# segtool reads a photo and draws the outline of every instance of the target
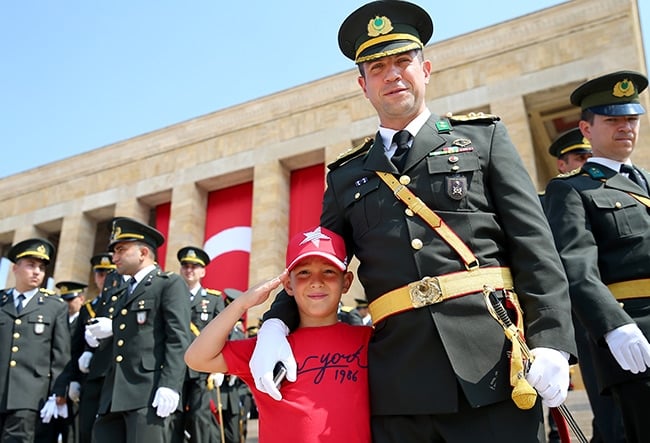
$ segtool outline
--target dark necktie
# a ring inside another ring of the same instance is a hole
[[[128,294],[131,295],[137,285],[137,279],[136,281],[135,277],[131,277],[128,282]]]
[[[411,136],[409,132],[405,130],[401,130],[396,133],[393,137],[393,142],[397,144],[397,148],[391,159],[392,163],[397,167],[398,171],[402,171],[404,167],[407,157],[409,148],[408,142]]]
[[[638,170],[632,166],[626,164],[622,164],[620,170],[621,173],[626,173],[628,176],[628,178],[642,188],[647,194],[648,189],[644,179]]]
[[[22,311],[23,307],[23,302],[25,299],[25,298],[24,294],[20,293],[16,298],[16,310],[18,314]]]

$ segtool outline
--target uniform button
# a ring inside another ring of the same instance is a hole
[[[15,322],[16,325],[21,325],[22,323],[21,319],[16,319]]]
[[[622,206],[623,205],[619,202],[616,202],[615,205],[615,207],[620,209]]]
[[[454,172],[458,171],[460,169],[458,165],[455,165],[451,167],[451,170]]]
[[[20,333],[17,332],[13,334],[13,338],[16,339],[20,338]]]
[[[411,180],[410,176],[406,175],[402,175],[399,179],[400,184],[404,185],[405,186],[409,184],[410,184]]]
[[[120,339],[119,341],[118,339],[117,345],[118,347],[122,347],[124,344],[124,340]]]
[[[17,362],[13,360],[11,361],[10,362],[10,367],[15,367],[17,364]]]
[[[120,330],[124,330],[126,327],[126,325],[124,324],[120,324],[119,327]]]
[[[11,350],[13,353],[18,352],[19,348],[18,346],[13,346],[11,349]]]
[[[108,311],[109,313],[113,313],[115,309],[114,307],[110,307]]]
[[[127,315],[128,311],[127,309],[123,309],[120,311],[121,315]]]
[[[416,238],[411,241],[411,245],[413,249],[418,250],[422,248],[423,247],[423,243],[420,239]]]
[[[115,302],[117,300],[117,296],[112,296],[111,299],[111,301]]]
[[[117,355],[115,359],[117,363],[120,363],[123,359],[124,358],[120,355]]]
[[[413,211],[409,208],[406,208],[405,210],[405,214],[410,217],[414,215]]]
[[[361,195],[358,191],[354,196],[355,200],[360,198],[360,194]]]

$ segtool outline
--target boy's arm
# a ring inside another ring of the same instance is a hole
[[[185,362],[190,368],[202,372],[227,372],[227,366],[222,354],[223,349],[230,333],[234,326],[248,309],[264,302],[269,296],[271,291],[279,286],[281,281],[279,276],[259,284],[249,289],[234,300],[205,327],[188,348],[185,354]]]

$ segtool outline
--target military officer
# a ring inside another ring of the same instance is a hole
[[[608,392],[621,410],[627,442],[650,442],[650,427],[645,410],[639,406],[650,402],[650,345],[648,341],[650,334],[650,202],[647,187],[650,175],[632,163],[631,158],[639,135],[640,115],[646,112],[639,100],[639,95],[649,85],[646,76],[635,71],[620,71],[600,76],[580,85],[570,96],[571,103],[581,108],[579,128],[592,147],[593,157],[576,173],[551,180],[546,188],[545,209],[568,277],[573,311],[587,334],[600,392],[591,392],[590,396]]]
[[[210,407],[210,401],[217,402],[216,390],[214,386],[215,380],[223,377],[213,376],[209,384],[208,379],[210,374],[198,372],[187,368],[181,397],[183,402],[182,410],[174,415],[172,426],[173,442],[183,442],[184,434],[189,436],[186,441],[199,443],[220,442],[220,432],[219,425]],[[208,254],[202,249],[194,246],[187,246],[177,250],[177,258],[181,265],[180,274],[187,286],[185,300],[189,303],[191,315],[187,322],[192,337],[198,336],[203,328],[224,309],[224,299],[221,292],[217,290],[202,288],[201,281],[206,273],[206,268],[210,261]]]
[[[61,417],[53,418],[50,422],[39,427],[37,431],[36,441],[43,443],[57,443],[59,440],[64,443],[70,443],[77,442],[77,428],[76,424],[78,408],[77,409],[81,388],[81,375],[78,370],[75,360],[71,359],[66,366],[63,377],[66,377],[68,388],[68,397],[67,401],[68,413],[68,417]],[[61,281],[56,284],[60,297],[68,304],[68,326],[72,336],[77,327],[80,309],[84,303],[86,284],[74,281]]]
[[[43,422],[47,422],[65,408],[66,382],[61,375],[70,357],[70,335],[68,327],[68,309],[63,300],[52,292],[41,287],[45,277],[47,266],[56,251],[49,241],[39,238],[32,238],[17,243],[10,248],[7,258],[13,262],[12,272],[15,278],[15,287],[0,291],[0,346],[4,351],[0,353],[0,441],[33,442],[40,412]]]
[[[117,301],[112,319],[108,317],[96,317],[92,323],[86,327],[86,332],[100,342],[107,337],[112,337],[112,361],[102,387],[98,416],[93,429],[93,441],[100,443],[113,443],[117,441],[131,443],[157,443],[166,440],[166,422],[169,415],[178,409],[181,404],[179,400],[185,373],[183,354],[190,341],[187,325],[190,316],[186,285],[177,274],[163,272],[156,263],[156,251],[164,242],[164,237],[159,231],[134,219],[123,217],[117,217],[112,220],[112,231],[109,246],[118,273],[130,276],[127,291]]]
[[[73,335],[72,357],[73,365],[77,367],[82,380],[82,388],[79,401],[79,443],[90,443],[92,438],[92,430],[98,412],[101,388],[112,359],[112,341],[110,337],[102,340],[101,344],[91,340],[92,347],[86,343],[85,336],[86,327],[96,317],[113,317],[115,306],[119,298],[126,290],[126,283],[124,277],[117,272],[110,253],[102,252],[91,257],[90,261],[93,272],[93,278],[99,293],[94,299],[85,302],[80,312],[77,327]]]
[[[354,298],[356,305],[355,309],[361,319],[361,325],[372,325],[372,319],[369,310],[369,306],[367,300],[359,298]]]
[[[430,112],[426,104],[426,88],[431,79],[432,62],[424,57],[423,49],[433,32],[433,21],[421,7],[406,1],[386,0],[367,3],[348,16],[339,30],[339,47],[359,68],[358,84],[380,118],[377,136],[330,165],[320,224],[344,236],[348,251],[360,259],[358,274],[368,300],[375,332],[368,353],[373,439],[376,443],[413,441],[536,442],[544,438],[542,403],[557,407],[566,397],[569,385],[569,358],[575,355],[567,281],[532,182],[504,126],[495,115],[439,116]],[[538,400],[529,410],[519,409],[511,399],[509,345],[499,324],[489,313],[483,293],[485,286],[493,288],[504,303],[519,303],[524,312],[522,329],[535,357],[525,380],[540,393]],[[251,365],[257,387],[281,399],[281,394],[272,382],[272,370],[278,359],[286,363],[288,383],[296,378],[296,367],[284,334],[296,324],[294,301],[280,292],[261,326]],[[487,425],[507,422],[506,426]]]

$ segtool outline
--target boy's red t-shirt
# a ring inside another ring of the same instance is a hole
[[[230,373],[239,377],[248,384],[254,396],[259,413],[259,443],[371,443],[369,399],[367,372],[367,347],[372,331],[371,327],[350,325],[340,322],[332,326],[299,328],[287,337],[297,362],[298,370],[296,382],[284,381],[280,389],[284,399],[277,401],[256,389],[249,367],[249,362],[256,343],[256,338],[228,342],[222,351]]]

